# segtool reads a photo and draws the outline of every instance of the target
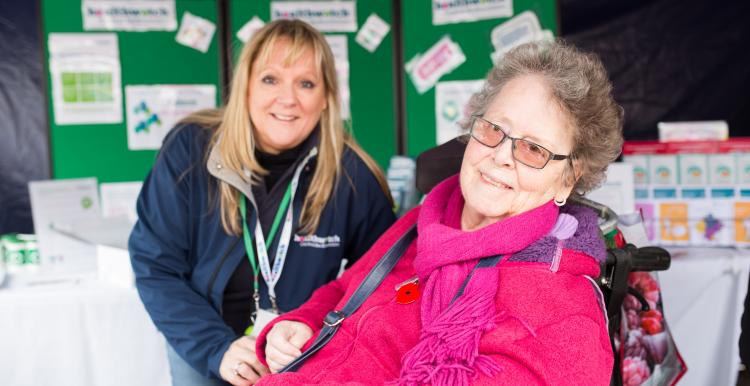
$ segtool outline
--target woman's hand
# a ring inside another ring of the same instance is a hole
[[[270,370],[261,364],[256,355],[255,350],[255,338],[248,336],[243,336],[233,342],[224,354],[219,368],[221,377],[226,381],[235,386],[246,386],[254,384],[263,376],[268,374]]]
[[[289,321],[281,321],[274,325],[267,335],[267,342],[265,350],[266,359],[272,372],[275,373],[301,355],[301,349],[306,342],[312,337],[313,331],[305,324],[299,322]]]

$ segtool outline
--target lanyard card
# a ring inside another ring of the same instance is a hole
[[[279,315],[274,312],[269,310],[259,309],[257,312],[255,323],[252,330],[250,336],[256,338],[265,327],[269,323]]]

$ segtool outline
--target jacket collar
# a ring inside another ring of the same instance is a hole
[[[252,176],[249,170],[244,170],[244,177],[224,165],[219,146],[223,138],[219,137],[215,144],[211,148],[208,159],[206,164],[209,174],[221,181],[225,182],[237,189],[247,197],[253,197],[252,188]],[[314,129],[306,143],[302,158],[302,162],[306,164],[310,162],[318,153],[319,133],[319,126]],[[299,167],[299,163],[295,163],[295,168]]]

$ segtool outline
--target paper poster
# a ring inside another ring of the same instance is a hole
[[[236,34],[237,38],[244,43],[250,40],[256,31],[263,27],[266,24],[257,16],[253,16],[248,22],[244,24]]]
[[[551,31],[542,29],[537,16],[533,11],[524,11],[511,19],[499,25],[492,30],[491,35],[491,42],[495,50],[491,55],[491,59],[494,63],[503,55],[513,48],[525,43],[542,40],[553,40],[554,37]]]
[[[174,31],[177,27],[174,0],[82,0],[81,5],[84,30],[133,31]]]
[[[619,215],[625,215],[633,213],[635,209],[634,181],[633,172],[633,165],[620,162],[614,162],[609,165],[606,171],[605,181],[597,188],[587,193],[586,197],[594,201],[607,206]]]
[[[102,183],[100,186],[101,208],[101,213],[103,218],[113,218],[122,217],[127,218],[132,225],[137,221],[136,202],[142,186],[142,182],[138,181],[135,182]]]
[[[125,87],[126,101],[126,107],[128,148],[132,150],[159,149],[166,134],[179,120],[193,112],[203,109],[216,107],[216,87],[212,85],[129,85]]]
[[[356,1],[271,1],[271,20],[286,19],[300,19],[310,24],[322,32],[357,32],[356,5]]]
[[[93,272],[96,268],[95,259],[95,247],[76,238],[70,236],[78,224],[98,221],[100,214],[97,187],[97,182],[95,178],[40,181],[33,181],[29,183],[29,189],[35,233],[37,237],[40,254],[40,270],[45,273],[65,275],[89,271]]]
[[[439,25],[473,21],[509,17],[513,15],[513,4],[512,0],[483,0],[479,1],[455,0],[432,0],[432,17],[433,25]]]
[[[434,86],[437,81],[445,74],[449,73],[467,60],[459,45],[453,41],[449,36],[445,36],[434,45],[424,54],[417,54],[404,66],[418,92],[422,94]]]
[[[390,30],[390,25],[373,12],[356,35],[355,41],[370,52],[374,52],[381,43]]]
[[[211,43],[216,27],[214,23],[206,19],[194,15],[188,12],[184,12],[179,31],[176,37],[176,41],[181,44],[195,49],[203,53],[206,53]]]
[[[659,211],[660,241],[665,245],[674,245],[679,244],[681,245],[690,240],[690,228],[688,222],[688,207],[686,203],[682,202],[668,202],[659,204]]]
[[[113,33],[50,33],[48,39],[49,60],[54,118],[56,125],[83,124],[116,123],[122,122],[121,75],[117,35]]]
[[[455,81],[441,82],[437,83],[435,95],[436,100],[435,104],[436,124],[436,138],[437,146],[452,139],[461,134],[461,128],[459,125],[461,121],[470,119],[466,106],[472,95],[481,90],[485,80],[470,80],[468,81]]]
[[[338,83],[341,108],[341,118],[346,120],[351,118],[350,107],[349,69],[348,50],[347,35],[324,35],[332,51],[334,57]]]

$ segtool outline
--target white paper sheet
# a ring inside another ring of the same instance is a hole
[[[82,0],[81,5],[84,30],[133,31],[150,31],[154,30],[175,31],[176,25],[175,0]]]
[[[370,52],[372,53],[376,50],[390,30],[390,25],[376,14],[372,13],[360,29],[356,36],[355,41]]]
[[[101,208],[102,217],[106,218],[123,217],[127,218],[132,223],[137,222],[136,202],[142,186],[142,182],[138,181],[136,182],[102,183],[100,186]]]
[[[633,166],[630,164],[619,162],[609,164],[606,174],[606,180],[600,187],[586,194],[587,198],[607,206],[618,214],[629,214],[635,212],[635,207]]]
[[[29,188],[34,225],[40,253],[40,273],[47,275],[62,276],[84,273],[90,273],[96,271],[95,249],[93,245],[68,236],[79,223],[98,222],[100,218],[100,212],[97,188],[97,182],[95,178],[37,181],[29,182]]]
[[[176,41],[181,44],[195,49],[203,53],[206,53],[212,41],[216,28],[214,23],[206,19],[199,17],[186,11],[183,15],[180,27],[176,37]]]
[[[437,81],[444,75],[461,65],[466,59],[459,45],[448,36],[444,36],[423,54],[416,54],[410,61],[406,63],[405,68],[418,92],[422,94],[434,86]]]
[[[441,0],[432,0],[432,19],[433,25],[438,25],[473,21],[509,17],[513,15],[513,4],[512,0],[493,0],[471,1]]]
[[[128,148],[132,150],[159,149],[166,134],[180,119],[197,110],[216,107],[216,87],[212,85],[128,85],[125,89],[126,99]]]
[[[271,20],[284,19],[300,19],[310,24],[322,32],[357,32],[356,1],[271,1]]]
[[[341,118],[345,120],[351,118],[350,107],[350,94],[349,79],[350,67],[348,57],[348,44],[346,35],[324,35],[331,49],[334,57],[338,83],[339,83],[339,89],[341,109]]]
[[[245,43],[251,39],[255,32],[264,26],[266,24],[256,15],[251,18],[248,22],[244,24],[236,34],[237,38],[244,43]]]
[[[122,123],[121,75],[117,35],[113,33],[50,33],[48,38],[49,64],[52,85],[52,100],[55,124],[59,125],[112,123]]]
[[[468,113],[465,108],[472,95],[480,90],[484,83],[484,80],[469,80],[467,81],[458,81],[438,82],[436,86],[435,98],[436,98],[435,110],[436,118],[436,144],[439,145],[448,141],[454,138],[462,132],[459,123],[463,120],[469,119]]]

